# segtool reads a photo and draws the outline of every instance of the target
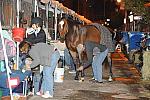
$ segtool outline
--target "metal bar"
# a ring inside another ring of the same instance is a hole
[[[57,40],[57,6],[56,4],[55,11],[55,27],[54,25],[55,33],[55,40]]]
[[[12,90],[10,82],[10,75],[11,71],[9,66],[8,65],[8,57],[6,52],[6,48],[4,42],[4,38],[2,33],[1,20],[0,23],[0,31],[1,37],[3,48],[4,55],[5,59],[5,61],[7,72],[8,83],[10,91],[11,100],[13,100]]]
[[[21,43],[17,42],[17,61],[16,59],[17,71],[19,68],[19,44]],[[17,0],[17,28],[19,28],[19,3],[20,5],[19,1],[20,0]]]

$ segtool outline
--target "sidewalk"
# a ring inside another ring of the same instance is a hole
[[[108,78],[106,69],[104,67],[104,83],[92,83],[88,80],[92,78],[92,69],[90,68],[87,69],[85,73],[86,73],[85,77],[85,81],[81,83],[77,81],[74,80],[74,78],[73,74],[69,74],[67,69],[65,72],[64,82],[60,83],[55,83],[54,92],[54,97],[49,100],[132,100],[150,100],[150,91],[146,88],[145,87],[146,85],[141,82],[140,79],[140,75],[136,69],[132,64],[128,64],[128,62],[124,55],[120,53],[115,53],[112,55],[113,59],[113,67],[114,81],[112,82],[107,82]],[[38,96],[32,96],[27,98],[29,99],[27,100],[46,100]],[[148,84],[147,88],[149,86]]]

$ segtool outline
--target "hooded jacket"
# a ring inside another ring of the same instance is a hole
[[[50,66],[51,64],[51,60],[52,54],[56,53],[60,53],[59,52],[54,50],[54,46],[53,45],[49,45],[45,43],[39,43],[35,44],[33,47],[32,45],[30,52],[29,50],[29,55],[32,57],[33,61],[31,65],[29,66],[32,68],[33,68],[39,65],[39,64],[43,66]],[[60,57],[56,58],[58,61],[59,58]]]

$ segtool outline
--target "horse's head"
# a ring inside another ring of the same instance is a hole
[[[68,31],[68,23],[66,18],[62,18],[58,23],[58,30],[60,34],[60,37],[63,38],[64,38]]]
[[[76,20],[74,20],[68,17],[63,17],[58,23],[58,29],[60,36],[61,39],[65,39],[65,42],[68,49],[71,55],[74,60],[74,61],[76,64],[76,66],[78,61],[79,63],[78,58],[77,46],[79,39],[79,34],[78,36],[79,31],[78,33],[79,27],[79,23],[76,22]]]

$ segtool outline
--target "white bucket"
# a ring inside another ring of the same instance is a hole
[[[54,82],[63,82],[64,78],[64,68],[57,68],[57,66],[54,72]]]

